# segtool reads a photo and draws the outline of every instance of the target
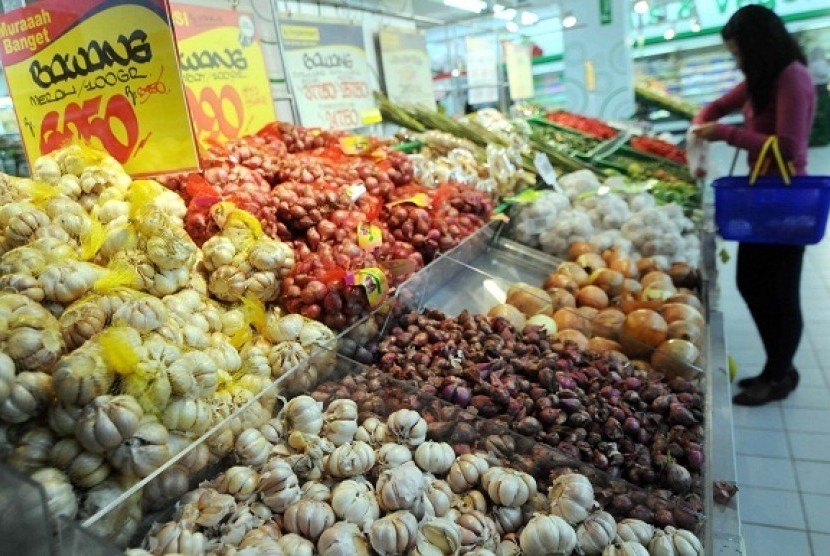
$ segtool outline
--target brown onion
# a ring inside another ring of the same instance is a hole
[[[564,274],[557,273],[553,273],[548,276],[543,284],[543,288],[549,292],[553,289],[563,289],[575,295],[580,286],[573,278]]]
[[[580,288],[588,283],[589,274],[578,264],[574,262],[562,262],[556,270],[556,273],[565,275],[573,279]]]
[[[578,257],[575,262],[580,266],[590,275],[601,268],[605,268],[606,264],[602,256],[597,253],[584,253]]]
[[[617,340],[619,336],[619,332],[626,317],[624,313],[618,309],[609,307],[601,310],[598,313],[591,321],[591,330],[593,336],[599,336],[613,340]]]
[[[696,345],[700,343],[703,334],[701,328],[695,324],[687,321],[679,320],[669,324],[667,334],[668,339],[680,339],[688,341]]]
[[[576,299],[572,293],[566,289],[562,288],[552,288],[547,290],[550,298],[553,312],[554,312],[562,308],[576,308]]]
[[[609,297],[614,297],[622,293],[625,279],[623,275],[619,272],[608,268],[602,268],[593,272],[589,278],[589,284],[599,287],[608,294]]]
[[[699,285],[700,275],[697,270],[687,263],[681,262],[673,262],[667,272],[672,279],[673,283],[678,287],[685,287],[694,288]]]
[[[556,340],[563,343],[567,341],[571,341],[575,343],[579,350],[583,351],[587,349],[588,345],[588,340],[582,332],[572,329],[562,329],[557,332],[556,336]]]
[[[571,261],[576,261],[579,256],[586,253],[598,253],[597,247],[593,244],[589,242],[573,242],[568,249],[568,259]]]
[[[642,258],[637,261],[637,268],[641,276],[644,276],[650,272],[655,271],[664,271],[667,265],[663,257],[648,257],[646,258]]]
[[[618,257],[608,263],[609,269],[620,273],[624,278],[635,279],[639,277],[639,272],[637,269],[636,263],[631,259],[627,257]]]
[[[630,357],[635,357],[648,355],[658,346],[666,340],[668,326],[664,319],[655,311],[648,309],[637,309],[627,315],[620,332],[620,341],[626,354]]]
[[[554,336],[558,329],[556,322],[553,318],[545,314],[537,314],[526,320],[526,326],[537,326],[543,329],[547,334],[550,337]]]
[[[581,288],[577,294],[576,298],[578,306],[592,307],[598,309],[602,309],[608,306],[609,300],[607,293],[599,287],[594,285],[586,285]]]
[[[587,347],[588,350],[604,353],[610,351],[621,351],[621,345],[617,342],[611,339],[609,339],[602,337],[596,336],[589,339]]]
[[[668,339],[661,343],[655,350],[651,357],[651,364],[656,370],[665,374],[667,379],[671,379],[677,377],[681,377],[687,379],[692,379],[699,373],[699,369],[695,367],[695,363],[700,355],[700,350],[692,343],[688,341],[680,339]]]
[[[524,328],[526,321],[525,315],[520,310],[513,306],[505,303],[497,305],[491,308],[487,315],[488,317],[493,318],[501,317],[508,321],[516,330],[521,330]]]
[[[702,313],[703,311],[703,305],[699,298],[695,295],[690,293],[684,293],[679,290],[676,294],[666,300],[666,303],[683,303],[687,305],[691,306],[697,310]]]
[[[590,332],[590,320],[585,318],[582,314],[573,309],[562,308],[556,311],[553,317],[560,331],[565,329],[576,330],[587,336]]]
[[[678,321],[690,321],[699,327],[703,327],[705,323],[702,314],[695,308],[682,303],[670,303],[666,302],[659,308],[659,312],[668,324]]]
[[[524,315],[529,316],[540,314],[551,314],[551,304],[549,295],[545,290],[520,282],[511,286],[507,293],[506,303],[512,305],[521,311]]]

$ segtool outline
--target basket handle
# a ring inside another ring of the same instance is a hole
[[[756,182],[760,172],[767,162],[767,155],[771,152],[777,164],[783,180],[786,185],[790,185],[791,181],[790,176],[791,172],[788,166],[784,161],[776,135],[770,135],[764,143],[760,151],[749,180],[750,186]]]

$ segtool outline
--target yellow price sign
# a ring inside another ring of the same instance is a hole
[[[187,109],[166,0],[45,0],[0,16],[0,56],[13,101],[26,154],[31,164],[38,157],[79,141],[104,149],[135,176],[187,171],[198,168],[198,159]]]
[[[362,269],[346,275],[345,280],[346,285],[353,286],[361,286],[365,289],[370,305],[375,307],[382,302],[389,290],[387,279],[383,271],[380,268],[373,267]]]
[[[420,207],[427,207],[431,205],[431,200],[429,196],[425,193],[419,193],[407,198],[387,203],[386,207],[391,207],[402,204],[413,204]]]
[[[350,136],[342,137],[340,140],[340,147],[344,154],[355,156],[364,155],[371,147],[371,141],[366,136],[360,135],[352,135]]]
[[[256,132],[276,118],[275,110],[263,54],[255,29],[253,15],[241,10],[221,9],[174,3],[172,9],[174,27],[178,42],[182,76],[193,123],[201,147],[207,147]]]
[[[358,224],[357,230],[358,244],[361,249],[370,252],[381,245],[382,245],[382,231],[378,226],[364,222]]]

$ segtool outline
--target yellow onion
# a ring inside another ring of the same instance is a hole
[[[702,338],[703,334],[702,328],[693,323],[688,321],[679,320],[673,322],[668,325],[667,337],[670,339],[679,339],[686,340],[698,346]]]
[[[648,309],[637,309],[627,315],[620,332],[620,341],[626,354],[630,357],[647,356],[666,339],[668,326],[664,319],[655,311]]]
[[[588,253],[598,254],[597,246],[589,242],[573,242],[568,249],[568,260],[575,261],[580,257],[578,256]]]
[[[596,309],[602,309],[608,306],[609,300],[607,293],[599,287],[594,285],[586,285],[581,288],[577,294],[576,299],[579,306],[584,307],[592,307]]]
[[[519,282],[510,287],[507,293],[506,303],[512,305],[521,311],[524,315],[529,316],[544,313],[548,314],[551,313],[551,304],[549,296],[545,290],[529,285],[525,283]]]
[[[563,288],[552,288],[547,290],[547,292],[550,298],[552,306],[552,313],[562,308],[576,308],[576,300],[573,293]]]
[[[487,316],[492,319],[500,317],[506,320],[517,330],[521,330],[524,328],[526,321],[525,315],[520,310],[513,306],[505,303],[497,305],[491,308]]]
[[[605,261],[599,253],[584,253],[578,257],[575,262],[585,270],[590,275],[602,268],[606,267]]]
[[[621,351],[622,347],[619,343],[613,340],[601,337],[593,337],[588,340],[587,347],[588,350],[595,351],[599,353],[605,353],[611,351]]]
[[[679,339],[670,339],[661,343],[655,350],[651,357],[651,364],[656,371],[664,373],[668,379],[679,377],[690,379],[694,378],[701,370],[694,365],[700,356],[700,350],[691,342]]]
[[[558,329],[556,322],[552,317],[542,314],[531,316],[526,322],[526,326],[537,326],[545,330],[546,334],[551,337],[555,335]]]
[[[627,257],[619,257],[608,262],[608,268],[621,274],[624,278],[631,279],[635,279],[639,277],[639,272],[635,262],[631,259]]]
[[[554,289],[563,289],[572,294],[576,294],[580,287],[576,280],[569,276],[561,273],[554,272],[547,277],[543,284],[544,289],[549,292]]]
[[[703,304],[697,296],[691,293],[681,292],[679,289],[677,293],[666,300],[666,303],[682,303],[690,306],[702,313],[703,311]]]
[[[607,268],[601,268],[594,271],[589,278],[589,284],[600,288],[610,297],[614,297],[622,293],[624,284],[625,277],[618,271]]]
[[[591,325],[590,320],[585,318],[581,313],[574,309],[563,308],[555,312],[553,317],[559,331],[560,330],[569,329],[578,331],[587,336],[590,332]]]
[[[619,333],[626,316],[621,310],[611,307],[600,310],[591,322],[591,331],[593,336],[598,336],[613,340],[618,340]]]
[[[665,303],[660,307],[659,312],[668,324],[678,321],[689,321],[700,327],[704,326],[704,320],[702,314],[695,308],[682,303]]]
[[[589,274],[582,266],[575,262],[564,262],[559,265],[556,271],[558,274],[562,274],[571,278],[576,282],[580,288],[588,283]]]
[[[567,341],[571,341],[575,343],[580,351],[585,351],[588,347],[588,340],[582,332],[571,329],[566,329],[562,330],[559,330],[556,335],[556,340],[563,343]]]

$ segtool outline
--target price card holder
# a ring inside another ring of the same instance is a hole
[[[364,222],[359,223],[357,228],[358,244],[360,248],[368,252],[372,251],[376,248],[382,245],[382,231],[378,226]]]
[[[165,0],[45,0],[1,15],[0,23],[6,31],[0,44],[0,56],[15,108],[24,146],[29,162],[72,143],[83,142],[107,151],[133,176],[154,175],[198,169],[199,163],[178,65],[178,55],[173,37],[169,10]]]
[[[380,268],[371,267],[359,270],[353,273],[348,273],[345,278],[345,284],[349,286],[361,286],[365,289],[370,306],[375,307],[381,303],[386,296],[389,289],[385,274]]]

